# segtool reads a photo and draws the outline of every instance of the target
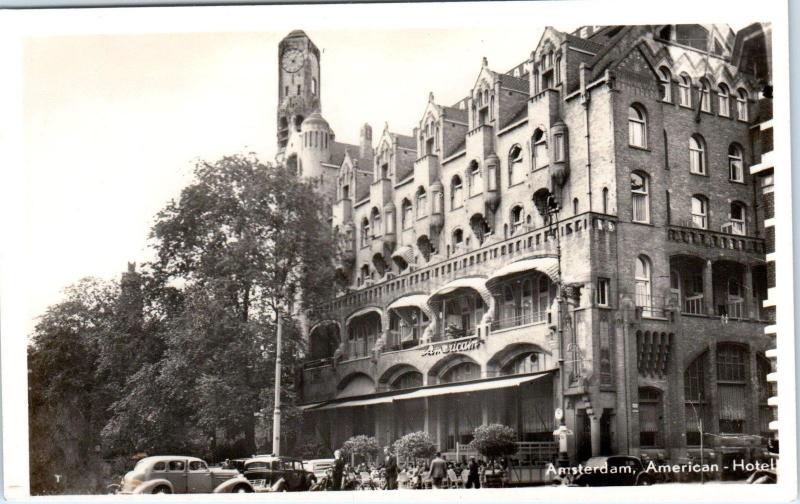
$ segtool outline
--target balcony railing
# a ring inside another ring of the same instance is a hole
[[[687,226],[678,226],[672,225],[667,230],[667,236],[669,241],[689,244],[704,247],[717,249],[734,250],[751,253],[760,254],[765,254],[765,243],[762,238],[719,232]]]
[[[539,323],[546,321],[547,313],[546,311],[534,311],[511,317],[495,320],[491,323],[491,330],[496,331],[527,325]]]
[[[684,300],[682,313],[686,314],[695,315],[703,315],[706,313],[704,303],[704,294],[697,294],[695,295],[686,297]]]
[[[665,318],[667,313],[666,309],[671,299],[660,296],[654,296],[642,293],[636,293],[631,297],[633,297],[638,317],[643,318]]]
[[[740,320],[748,317],[743,299],[736,301],[728,302],[718,306],[718,315],[726,317],[729,319]]]
[[[435,289],[457,278],[485,272],[485,263],[504,264],[533,253],[556,253],[555,237],[548,226],[540,228],[496,242],[487,242],[480,248],[430,264],[375,284],[369,284],[337,298],[327,305],[328,310],[340,310],[368,303],[379,303],[386,298],[395,299],[403,295],[417,292],[421,289]],[[563,240],[591,231],[606,232],[616,228],[616,217],[607,215],[587,212],[560,222],[558,229]]]

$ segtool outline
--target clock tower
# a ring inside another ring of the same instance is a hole
[[[320,92],[320,51],[302,30],[294,30],[279,43],[278,58],[279,68],[278,85],[277,135],[278,145],[278,160],[282,159],[292,134],[300,131],[300,127],[304,119],[312,113],[321,109]]]

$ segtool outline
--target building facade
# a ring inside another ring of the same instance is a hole
[[[334,449],[355,433],[373,435],[386,445],[409,431],[426,430],[442,451],[465,454],[475,426],[497,422],[514,427],[520,441],[519,463],[533,465],[555,458],[554,431],[562,421],[570,431],[566,452],[573,463],[599,454],[643,454],[678,461],[702,455],[706,460],[756,456],[770,433],[768,334],[775,312],[769,308],[767,249],[771,223],[763,179],[752,168],[765,158],[752,133],[770,100],[761,90],[765,87],[741,53],[752,46],[725,25],[587,26],[569,34],[548,27],[527,60],[507,72],[496,72],[484,57],[466,97],[451,106],[438,103],[432,93],[421,107],[419,125],[407,135],[384,129],[374,143],[370,126],[363,126],[358,146],[340,143],[320,111],[320,53],[305,33],[294,31],[279,46],[278,159],[321,182],[320,191],[330,199],[332,227],[341,244],[337,268],[348,287],[326,307],[310,313],[307,356],[301,382],[306,435]]]

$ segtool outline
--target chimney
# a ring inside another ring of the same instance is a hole
[[[360,133],[360,149],[359,154],[360,158],[372,159],[373,155],[372,138],[372,129],[369,124],[365,123],[362,127]]]

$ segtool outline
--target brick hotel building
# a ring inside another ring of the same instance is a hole
[[[484,57],[462,100],[450,105],[438,103],[433,93],[420,105],[419,124],[407,134],[384,130],[374,139],[369,125],[363,125],[358,146],[338,142],[322,112],[320,51],[303,31],[291,32],[279,45],[278,158],[306,176],[316,178],[331,203],[331,225],[341,239],[336,268],[350,286],[325,308],[314,310],[307,322],[308,350],[301,381],[305,436],[335,449],[353,434],[374,435],[384,445],[411,431],[426,430],[444,453],[466,455],[474,427],[495,421],[515,428],[519,439],[518,465],[534,467],[556,457],[557,411],[569,429],[568,454],[573,463],[599,454],[647,454],[677,461],[698,456],[702,437],[706,460],[760,456],[773,419],[769,401],[774,307],[767,298],[775,270],[767,264],[772,216],[770,167],[765,168],[765,110],[771,110],[769,25],[754,24],[736,33],[726,25],[588,26],[569,34],[547,27],[528,59],[509,71],[496,72]]]

